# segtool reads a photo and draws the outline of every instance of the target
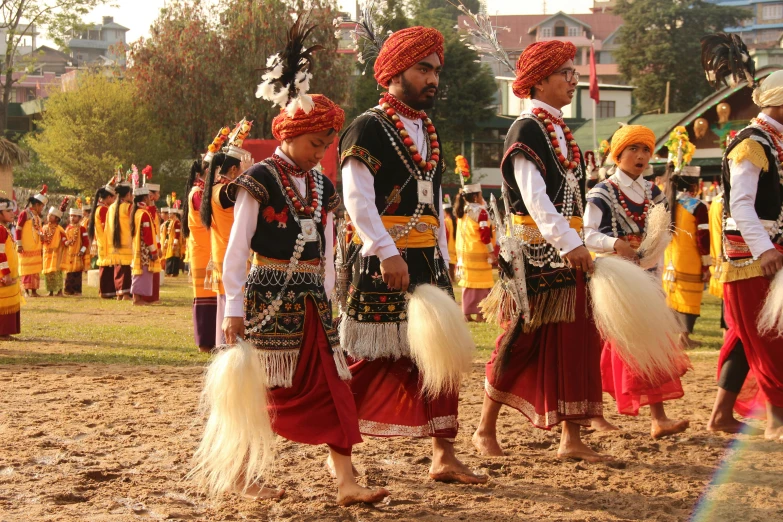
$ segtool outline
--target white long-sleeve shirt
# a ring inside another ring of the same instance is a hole
[[[603,211],[596,205],[588,201],[585,209],[584,224],[585,246],[591,251],[597,253],[609,253],[614,252],[614,247],[615,243],[618,239],[598,231],[603,217]],[[626,197],[635,203],[640,204],[644,202],[646,186],[652,186],[651,182],[647,181],[641,176],[637,177],[635,180],[619,169],[617,169],[617,177],[621,190]]]
[[[378,210],[375,205],[374,177],[366,165],[355,158],[348,158],[343,165],[342,172],[344,203],[356,231],[363,243],[361,252],[363,257],[376,256],[382,261],[400,253],[382,221]],[[398,115],[419,151],[426,151],[429,138],[423,127],[423,120],[414,120]],[[439,187],[436,205],[440,218],[440,227],[438,233],[438,244],[445,263],[449,262],[444,213],[442,206],[442,193]]]
[[[744,240],[748,246],[753,257],[758,258],[766,251],[775,248],[766,230],[755,209],[755,203],[761,169],[748,160],[744,160],[736,164],[729,159],[731,193],[730,204],[730,213]],[[757,118],[762,119],[779,131],[783,133],[783,125],[761,112]]]
[[[514,176],[521,193],[522,200],[543,237],[558,250],[561,256],[570,252],[583,244],[578,232],[571,228],[568,220],[558,212],[546,192],[546,184],[536,164],[520,153],[513,157]],[[532,100],[532,106],[544,109],[556,117],[562,117],[562,112],[547,104],[538,100]],[[564,151],[568,149],[563,130],[559,125],[554,125],[555,131],[560,149]]]
[[[238,190],[234,211],[234,220],[224,260],[222,278],[226,296],[226,306],[225,317],[244,317],[244,299],[243,286],[246,280],[246,264],[253,235],[255,234],[260,205],[245,189]],[[326,295],[330,296],[335,284],[333,215],[329,211],[325,228],[325,279],[324,284]],[[301,194],[308,193],[304,178],[297,178],[292,176],[288,178],[294,183]],[[295,165],[278,147],[274,153],[290,164]]]

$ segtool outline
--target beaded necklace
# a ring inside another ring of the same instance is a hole
[[[316,186],[316,180],[306,172],[305,172],[292,165],[277,155],[273,153],[272,160],[278,168],[279,177],[286,195],[288,199],[292,202],[294,209],[299,212],[303,212],[308,216],[315,213],[318,202]],[[289,177],[304,178],[307,186],[310,190],[310,203],[308,204],[303,196],[300,195],[296,186],[291,184]]]
[[[436,130],[430,118],[427,117],[426,112],[413,109],[408,106],[386,91],[381,97],[379,104],[386,113],[392,120],[395,126],[403,140],[403,142],[410,152],[413,160],[420,168],[426,171],[434,171],[440,159],[440,147],[437,136]],[[400,119],[398,112],[408,119],[417,120],[422,120],[424,124],[430,140],[430,151],[429,160],[425,161],[405,129],[404,124]]]
[[[609,190],[613,205],[613,209],[611,215],[612,231],[613,237],[619,238],[617,223],[617,213],[622,212],[631,219],[639,227],[639,231],[643,238],[647,232],[647,223],[649,215],[648,211],[652,197],[652,185],[645,184],[644,189],[644,211],[640,214],[629,211],[625,198],[618,182],[619,176],[615,174],[606,181],[616,190]],[[637,232],[632,230],[631,232]]]
[[[581,157],[581,153],[569,127],[565,124],[564,120],[553,115],[543,108],[535,107],[531,112],[543,122],[548,133],[549,138],[554,148],[557,158],[566,169],[575,170],[579,165]],[[571,150],[569,154],[570,158],[563,154],[559,142],[554,125],[561,127],[563,131],[565,139]]]

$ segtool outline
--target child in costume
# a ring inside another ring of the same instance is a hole
[[[69,210],[69,224],[65,230],[65,236],[64,243],[65,249],[63,262],[61,268],[66,274],[64,291],[65,295],[80,296],[82,292],[82,274],[88,271],[90,267],[90,261],[89,242],[87,230],[81,223],[83,219],[83,213],[81,200],[77,199],[74,207]]]
[[[182,255],[182,226],[179,215],[180,213],[181,200],[175,200],[170,211],[170,219],[167,228],[167,241],[165,253],[165,270],[167,276],[177,277],[181,269]]]
[[[606,180],[598,183],[588,193],[584,224],[586,246],[599,256],[616,254],[633,261],[638,261],[637,249],[647,233],[649,211],[653,205],[665,205],[665,198],[659,188],[643,178],[642,174],[647,167],[655,147],[655,135],[649,128],[638,125],[627,125],[616,131],[612,139],[610,155],[617,166],[616,172]],[[635,374],[614,350],[612,339],[607,339],[604,343],[601,359],[601,368],[603,391],[609,393],[617,402],[618,411],[622,414],[636,416],[642,406],[649,405],[651,413],[651,434],[653,438],[679,433],[688,428],[690,421],[669,419],[666,415],[662,402],[683,397],[683,389],[678,377],[665,376],[654,383]],[[601,418],[593,419],[592,426],[600,430],[617,429]],[[646,320],[640,312],[639,321]]]
[[[19,214],[15,231],[16,247],[19,259],[19,271],[21,278],[21,282],[26,294],[32,297],[39,297],[37,291],[40,286],[40,275],[43,268],[41,234],[42,236],[42,222],[41,215],[48,201],[47,186],[43,185],[42,190],[28,199],[27,208]]]
[[[269,61],[268,84],[259,85],[259,93],[272,96],[278,81],[291,90],[281,103],[286,108],[273,120],[273,134],[282,143],[273,156],[253,166],[228,186],[227,194],[235,202],[233,226],[221,273],[226,295],[226,308],[223,328],[227,342],[247,341],[221,350],[208,373],[206,395],[233,396],[240,378],[251,379],[247,372],[256,369],[257,381],[266,382],[270,403],[268,407],[274,432],[291,440],[308,444],[328,444],[338,486],[337,503],[344,506],[362,502],[378,502],[389,493],[383,489],[371,490],[357,485],[351,462],[351,447],[361,441],[354,399],[346,381],[351,377],[337,338],[328,297],[334,284],[333,229],[332,212],[341,201],[332,183],[315,168],[337,136],[344,121],[344,112],[326,97],[298,92],[297,70],[308,77],[309,53],[301,51],[309,30],[298,21],[289,34],[288,48]],[[228,405],[231,415],[221,415],[221,402],[214,402],[202,444],[197,453],[197,472],[214,492],[232,488],[254,498],[283,495],[255,483],[259,475],[257,446],[241,445],[246,439],[238,426],[230,432],[222,428],[234,418],[245,418],[257,412],[266,394],[261,392],[236,396],[240,403]],[[258,440],[258,433],[268,426],[268,419],[257,426],[246,426],[247,433]],[[226,363],[241,357],[242,362],[214,379]],[[253,250],[253,267],[246,278],[245,266],[248,250]],[[222,449],[234,442],[233,459]],[[243,469],[228,465],[237,461],[248,464]],[[208,442],[218,440],[215,429],[222,432],[220,445]]]
[[[63,296],[63,276],[61,267],[64,244],[65,231],[59,224],[68,203],[68,199],[66,196],[59,208],[51,207],[48,214],[48,222],[42,229],[43,261],[43,271],[45,278],[46,287],[49,296]]]
[[[0,238],[0,340],[16,340],[11,336],[21,332],[20,310],[21,298],[20,281],[18,276],[19,260],[14,244],[13,237],[8,228],[13,223],[16,210],[16,203],[2,196],[0,200]]]

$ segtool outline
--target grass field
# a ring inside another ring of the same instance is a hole
[[[195,348],[192,335],[192,291],[186,275],[175,279],[167,278],[161,289],[161,305],[134,308],[129,301],[102,300],[98,297],[96,288],[86,287],[83,297],[48,298],[28,299],[22,310],[22,332],[18,337],[21,342],[0,342],[0,364],[26,364],[72,362],[106,364],[112,363],[142,365],[200,365],[209,360],[208,355],[199,353]],[[705,292],[701,317],[697,322],[694,338],[703,343],[702,350],[719,350],[722,342],[720,326],[720,301]],[[492,325],[471,323],[470,327],[482,360],[488,359],[500,330]],[[35,343],[36,351],[25,350],[27,343]],[[645,311],[641,306],[638,312],[642,317]],[[457,289],[458,300],[461,292]]]

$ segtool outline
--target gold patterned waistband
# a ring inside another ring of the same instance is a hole
[[[268,270],[284,272],[288,271],[290,264],[289,260],[281,260],[254,254],[252,263],[255,266]],[[296,273],[311,273],[316,274],[320,273],[320,259],[314,259],[310,260],[300,260],[293,271]]]

